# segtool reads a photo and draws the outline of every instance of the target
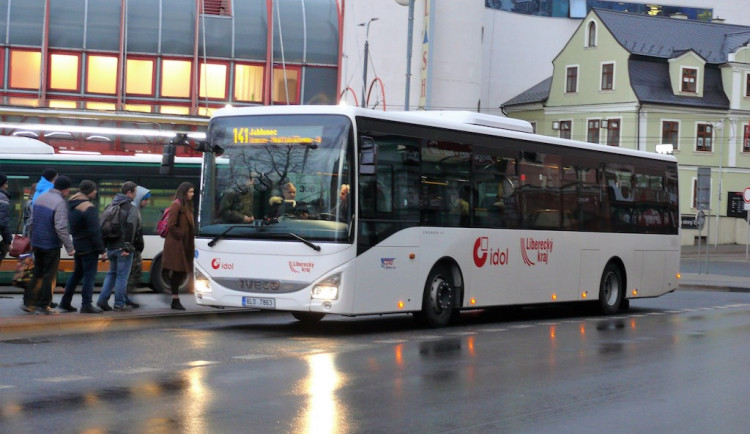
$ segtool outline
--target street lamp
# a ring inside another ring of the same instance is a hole
[[[363,82],[362,95],[361,106],[365,108],[366,104],[365,97],[367,85],[367,70],[369,51],[369,30],[370,24],[374,21],[378,20],[380,18],[374,17],[367,22],[358,24],[358,26],[366,27],[366,38],[364,48],[364,54],[363,77]]]
[[[405,91],[405,97],[404,110],[409,111],[410,90],[411,72],[411,65],[413,34],[414,8],[415,0],[395,0],[399,5],[404,6],[408,5],[409,9],[408,14],[408,24],[406,64]]]

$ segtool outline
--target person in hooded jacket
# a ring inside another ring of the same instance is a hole
[[[106,252],[100,229],[98,211],[96,207],[92,202],[97,196],[97,186],[93,181],[83,180],[79,185],[79,192],[68,199],[68,214],[71,233],[75,250],[74,261],[74,271],[70,276],[65,286],[65,290],[58,308],[68,312],[75,312],[76,308],[71,305],[72,298],[79,283],[83,280],[81,293],[82,301],[80,313],[102,313],[101,309],[92,304],[93,293],[99,258],[106,261]]]
[[[139,304],[134,302],[130,297],[142,278],[142,252],[145,246],[143,235],[142,218],[139,218],[139,223],[136,229],[134,240],[134,245],[133,260],[127,286],[127,304],[134,308],[139,307]],[[140,217],[140,211],[148,205],[151,197],[151,191],[140,185],[136,187],[135,197],[133,203],[137,209]]]

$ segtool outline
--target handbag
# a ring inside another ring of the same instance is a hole
[[[20,288],[26,289],[32,280],[34,265],[34,258],[32,254],[25,254],[20,257],[17,263],[13,278],[13,285]]]
[[[30,238],[15,233],[10,247],[9,254],[12,257],[18,258],[22,255],[29,253],[31,251]]]

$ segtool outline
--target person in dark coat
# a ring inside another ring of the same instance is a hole
[[[179,300],[179,284],[193,272],[193,262],[195,249],[194,244],[195,225],[193,215],[193,205],[194,187],[191,183],[185,182],[178,187],[175,195],[175,199],[170,206],[167,224],[168,232],[164,242],[162,257],[162,268],[171,271],[170,286],[172,297],[171,308],[177,310],[185,310]]]
[[[9,252],[13,236],[11,232],[10,225],[11,204],[8,189],[8,179],[6,175],[0,172],[0,235],[2,235],[2,241],[0,244],[0,264]]]
[[[95,183],[89,180],[83,180],[79,185],[79,191],[68,200],[68,214],[71,233],[75,250],[74,261],[74,271],[70,276],[65,286],[65,291],[59,306],[62,311],[74,312],[78,310],[70,304],[76,288],[83,279],[81,294],[82,298],[81,313],[102,313],[101,309],[92,304],[93,293],[99,258],[106,260],[106,250],[102,237],[99,222],[98,210],[92,202],[97,196],[97,187]]]

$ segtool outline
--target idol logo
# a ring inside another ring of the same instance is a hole
[[[473,252],[473,257],[475,265],[479,268],[483,267],[488,261],[490,265],[498,266],[507,265],[509,257],[509,250],[506,248],[503,252],[500,248],[494,249],[489,248],[488,243],[488,237],[478,237],[475,242]]]
[[[230,263],[222,262],[220,258],[215,258],[211,261],[211,265],[213,269],[217,270],[221,268],[221,269],[226,270],[233,270],[234,266],[233,263]]]
[[[528,266],[533,266],[537,263],[541,263],[548,264],[549,258],[549,254],[551,253],[553,246],[553,240],[551,239],[539,240],[531,238],[522,238],[520,240],[522,260]],[[536,262],[531,259],[535,258]]]
[[[314,267],[314,263],[310,262],[288,261],[289,269],[294,273],[310,273]]]

